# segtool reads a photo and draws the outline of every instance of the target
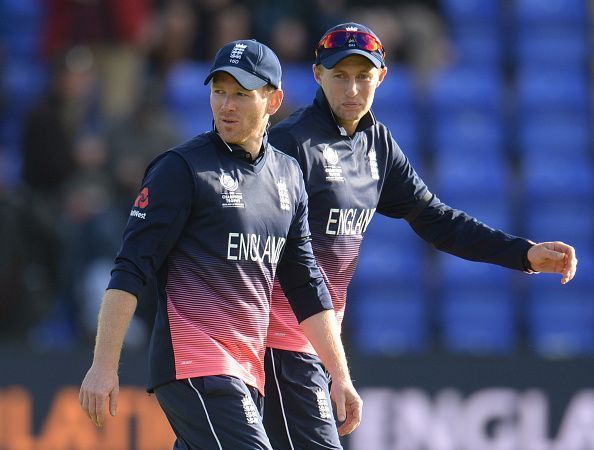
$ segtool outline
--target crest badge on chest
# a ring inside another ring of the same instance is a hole
[[[322,152],[324,159],[324,168],[326,175],[326,181],[333,182],[345,182],[344,178],[342,168],[340,164],[338,152],[329,145],[324,145]]]
[[[237,208],[244,208],[245,206],[243,199],[243,194],[238,191],[239,185],[238,180],[228,173],[222,172],[219,178],[221,189],[222,207],[226,208],[230,207]]]
[[[379,180],[379,172],[377,160],[377,156],[376,152],[374,148],[372,148],[369,152],[368,154],[370,171],[371,177],[374,180]]]

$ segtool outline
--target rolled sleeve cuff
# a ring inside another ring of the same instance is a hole
[[[315,283],[309,283],[305,286],[293,290],[287,297],[289,300],[295,315],[299,323],[314,315],[326,310],[332,310],[333,308],[332,301],[325,286],[322,281]],[[319,300],[317,301],[312,301],[313,297]]]
[[[116,289],[128,292],[138,298],[141,292],[144,287],[144,283],[142,279],[136,275],[127,271],[121,270],[113,270],[111,275],[111,279],[108,285],[107,289]]]

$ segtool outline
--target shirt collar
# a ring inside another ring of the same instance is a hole
[[[237,144],[230,144],[224,141],[218,133],[216,129],[213,124],[213,131],[216,136],[218,140],[222,145],[223,149],[226,149],[232,156],[237,158],[248,162],[252,164],[257,164],[261,160],[265,153],[266,148],[268,144],[268,132],[263,137],[262,144],[259,153],[255,159],[253,159],[250,153],[246,151],[243,147]]]

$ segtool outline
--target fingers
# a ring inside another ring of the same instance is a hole
[[[362,403],[361,399],[357,395],[349,404],[348,408],[347,419],[338,429],[339,435],[342,436],[349,434],[353,431],[360,425],[362,416]]]
[[[110,397],[110,399],[109,408],[111,416],[114,417],[116,416],[117,408],[118,397],[119,391],[119,387],[117,387],[111,392]]]
[[[87,414],[91,420],[93,420],[91,416],[90,416],[88,404],[89,404],[88,400],[88,396],[82,387],[79,393],[79,401],[81,405],[81,407]]]
[[[560,261],[564,259],[566,255],[562,252],[546,249],[544,253],[545,258],[555,261]]]
[[[105,416],[104,412],[105,406],[104,408],[106,397],[99,395],[95,395],[94,398],[95,402],[95,406],[94,415],[95,419],[94,421],[97,427],[102,427],[104,423]]]
[[[562,270],[562,278],[561,283],[566,284],[574,278],[577,268],[577,263],[578,261],[575,254],[575,249],[571,246],[564,244],[564,255],[565,259],[564,262],[564,266]]]
[[[117,381],[117,375],[113,378],[108,377],[107,380],[101,376],[97,376],[97,372],[91,369],[87,374],[81,386],[79,394],[79,400],[81,407],[87,414],[92,422],[98,427],[102,427],[105,423],[106,413],[105,413],[107,401],[109,397],[109,411],[112,416],[116,414],[119,389],[119,384]]]
[[[534,269],[540,272],[557,273],[562,274],[561,283],[566,284],[574,278],[577,268],[577,259],[575,253],[575,249],[569,245],[559,241],[553,242],[546,242],[538,244],[531,248],[528,255],[530,263]]]
[[[340,395],[340,400],[336,401],[336,407],[337,417],[338,421],[342,422],[346,420],[347,419],[347,415],[344,395]]]

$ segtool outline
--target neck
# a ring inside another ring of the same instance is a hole
[[[257,158],[260,153],[262,145],[263,139],[261,137],[256,140],[243,143],[241,146],[244,150],[250,154],[253,160]]]
[[[345,122],[343,121],[339,123],[345,130],[349,136],[352,136],[355,132],[357,128],[359,121],[351,121]]]
[[[355,132],[357,128],[358,124],[360,120],[348,121],[343,120],[338,117],[334,112],[330,106],[330,112],[335,122],[340,126],[345,129],[346,133],[350,136],[352,136]]]

